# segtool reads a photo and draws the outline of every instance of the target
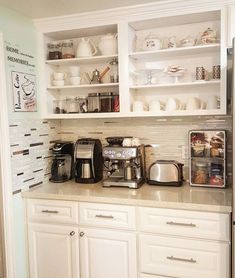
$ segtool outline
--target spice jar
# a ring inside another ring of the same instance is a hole
[[[62,43],[56,42],[50,42],[52,43],[48,43],[48,59],[51,60],[62,59],[61,44]]]
[[[89,93],[88,96],[88,112],[92,112],[90,113],[96,112],[94,113],[100,112],[100,104],[99,93]]]
[[[73,41],[71,40],[66,40],[62,42],[62,58],[65,59],[71,58],[75,58],[75,54],[73,45]]]
[[[100,111],[103,112],[112,112],[112,93],[100,93]]]
[[[120,111],[119,104],[119,94],[117,92],[113,92],[111,93],[112,95],[112,112],[118,112]]]
[[[196,162],[195,164],[194,181],[195,184],[207,184],[208,182],[208,178],[209,174],[208,171],[208,167],[207,163],[203,162]]]

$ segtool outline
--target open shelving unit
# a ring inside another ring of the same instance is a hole
[[[44,62],[45,76],[44,80],[47,104],[44,108],[43,117],[53,119],[98,118],[131,117],[167,117],[207,115],[226,115],[226,81],[227,61],[225,41],[226,30],[225,15],[221,9],[211,11],[197,12],[190,14],[181,14],[172,16],[151,18],[146,17],[138,20],[113,24],[102,26],[96,26],[92,25],[85,28],[74,28],[70,30],[60,30],[43,34]],[[105,56],[98,52],[96,56],[54,60],[48,60],[46,55],[48,42],[58,40],[73,39],[75,50],[81,37],[89,37],[97,47],[101,37],[108,33],[118,33],[118,54]],[[53,114],[53,101],[73,97],[85,97],[90,93],[100,93],[104,92],[119,92],[120,112],[103,113]],[[101,84],[89,84],[84,80],[78,85],[71,85],[65,79],[65,86],[52,86],[51,76],[54,71],[66,72],[69,66],[77,65],[81,68],[81,72],[88,72],[91,77],[93,69],[103,70],[114,58],[118,59],[119,71],[119,83],[110,83],[108,74]],[[134,101],[142,101],[145,107],[155,100],[165,104],[169,98],[173,98],[183,104],[190,98],[196,98],[206,105],[210,100],[210,96],[219,98],[218,109],[207,109],[164,111],[149,111],[145,108],[143,112],[133,112],[133,105]],[[146,51],[142,47],[144,39],[152,32],[162,41],[172,36],[176,36],[177,47]],[[203,67],[211,73],[213,65],[221,65],[220,79],[212,79],[208,81],[196,81],[195,76],[196,67]],[[186,69],[184,76],[180,77],[178,82],[174,83],[173,79],[165,74],[165,69],[171,65],[178,65]],[[201,44],[197,38],[209,27],[217,31],[217,42],[210,44]],[[147,78],[134,73],[140,71],[148,71],[152,69],[160,69],[162,73],[156,73],[150,83],[146,82]],[[195,38],[195,45],[182,47],[180,41],[188,36]]]

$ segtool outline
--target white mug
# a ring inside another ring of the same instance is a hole
[[[187,102],[186,105],[186,110],[194,110],[201,109],[205,108],[203,106],[203,102],[199,99],[195,97],[190,97]]]
[[[125,146],[132,146],[132,138],[124,138],[122,145]]]
[[[219,100],[217,96],[213,95],[214,96],[209,96],[207,100],[206,107],[206,109],[218,109],[218,104]]]
[[[144,103],[141,101],[134,101],[133,104],[133,111],[136,112],[140,112],[144,111]]]
[[[170,97],[171,98],[168,98],[166,103],[165,110],[169,112],[172,111],[179,110],[177,109],[182,109],[182,107],[180,106],[182,106],[178,100],[174,98]]]
[[[71,77],[78,77],[80,74],[80,67],[78,66],[70,66],[69,69],[69,73]]]
[[[53,75],[53,79],[56,80],[64,80],[66,76],[66,74],[61,72],[54,72]]]
[[[74,76],[70,77],[69,81],[70,79],[70,84],[73,85],[79,85],[81,80],[81,77],[77,76]]]
[[[149,104],[149,111],[156,111],[154,112],[159,111],[160,111],[162,107],[161,103],[159,102],[161,101],[153,100],[155,101],[151,101]]]

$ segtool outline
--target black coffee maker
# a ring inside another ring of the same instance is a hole
[[[95,183],[100,181],[103,177],[103,166],[102,147],[101,143],[99,139],[85,138],[83,139],[78,139],[75,145],[74,157],[75,161],[75,181],[79,183]]]
[[[52,162],[51,171],[51,175],[50,182],[61,183],[71,179],[73,175],[73,143],[64,141],[60,141],[56,142],[52,150],[53,156],[54,157]]]

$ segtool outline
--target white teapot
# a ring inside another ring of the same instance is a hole
[[[108,34],[101,37],[101,40],[98,46],[100,51],[102,55],[113,55],[117,54],[117,34],[114,35],[110,33],[108,33]]]
[[[93,42],[88,38],[81,38],[80,43],[79,41],[76,53],[76,57],[88,57],[93,56],[97,53],[97,49]]]
[[[160,39],[156,37],[156,35],[150,33],[144,40],[143,45],[143,50],[151,51],[152,49],[152,51],[156,50],[160,50],[161,48],[161,41]]]

